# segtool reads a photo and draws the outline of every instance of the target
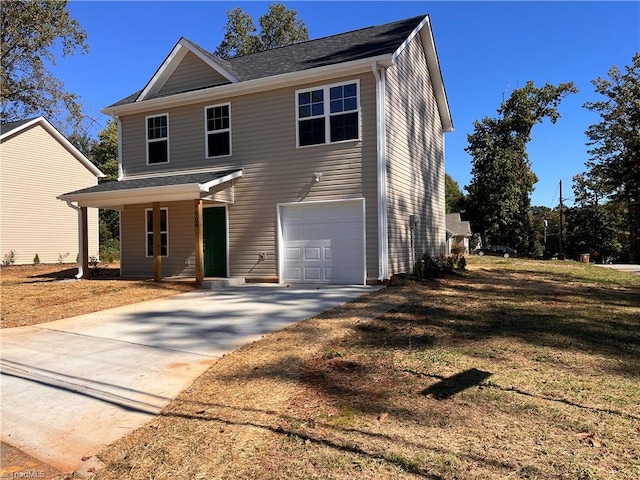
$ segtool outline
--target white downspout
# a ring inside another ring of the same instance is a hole
[[[71,208],[77,211],[78,215],[78,243],[79,247],[78,260],[78,272],[75,276],[76,279],[82,279],[84,274],[83,268],[84,262],[84,250],[83,246],[84,242],[83,230],[82,213],[82,209],[78,206],[73,205],[70,201],[66,201],[66,204]]]
[[[386,70],[382,67],[379,72],[377,62],[372,62],[372,70],[376,80],[376,117],[377,139],[377,185],[378,229],[378,261],[379,269],[378,280],[381,281],[388,279],[389,275],[388,264],[388,214],[387,191],[387,167],[386,144],[386,113],[385,108]]]

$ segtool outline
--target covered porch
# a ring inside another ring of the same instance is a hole
[[[194,217],[192,227],[194,273],[196,283],[201,284],[205,281],[203,221],[203,205],[213,203],[219,205],[234,204],[234,185],[242,175],[243,169],[212,170],[178,174],[160,174],[150,177],[139,176],[114,182],[103,183],[93,187],[64,194],[57,197],[78,211],[79,223],[79,277],[88,279],[89,265],[87,235],[87,208],[115,209],[121,212],[128,206],[135,207],[145,204],[152,206],[148,210],[148,234],[147,257],[152,257],[153,265],[153,279],[157,282],[162,280],[163,247],[166,251],[166,227],[163,223],[163,205],[178,202],[183,205],[187,204]],[[126,253],[123,248],[121,234],[121,253],[126,257]],[[123,230],[121,214],[121,231]]]

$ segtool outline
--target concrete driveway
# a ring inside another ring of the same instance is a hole
[[[1,330],[2,409],[1,414],[2,440],[63,471],[72,471],[87,457],[148,421],[222,355],[272,332],[373,291],[376,287],[353,286],[341,287],[249,285],[224,289],[193,292],[28,327]]]
[[[600,267],[608,268],[620,271],[637,275],[640,275],[640,265],[636,264],[592,264]]]

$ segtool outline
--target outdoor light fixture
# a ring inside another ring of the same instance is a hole
[[[319,183],[323,174],[322,172],[314,172],[312,179],[313,183]]]

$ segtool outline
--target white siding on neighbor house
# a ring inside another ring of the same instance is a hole
[[[56,196],[97,184],[97,178],[40,125],[36,124],[3,140],[1,145],[0,172],[1,189],[0,200],[0,257],[12,250],[16,253],[16,264],[32,264],[36,253],[42,263],[56,263],[60,260],[66,263],[76,262],[79,249],[78,238],[78,213],[64,202],[58,200]],[[88,208],[89,255],[98,255],[98,209]]]
[[[425,252],[431,255],[445,254],[446,242],[444,191],[444,147],[443,130],[437,107],[420,37],[416,36],[399,56],[397,64],[387,70],[386,93],[387,168],[388,188],[389,274],[412,271],[412,262]],[[414,250],[412,255],[412,235],[409,226],[410,215],[416,215],[419,223],[413,233]]]
[[[376,150],[375,85],[373,73],[361,75],[335,79],[331,82],[310,83],[256,94],[220,99],[169,109],[170,164],[147,166],[145,160],[145,116],[168,111],[164,109],[121,117],[123,134],[123,163],[125,176],[203,168],[245,168],[235,186],[235,202],[228,207],[229,249],[229,274],[256,280],[278,281],[277,221],[277,203],[366,198],[367,272],[372,279],[377,276]],[[360,78],[360,139],[343,143],[296,148],[295,91]],[[232,115],[232,155],[224,158],[205,159],[205,141],[204,106],[230,102]],[[129,245],[129,228],[136,228],[130,221],[127,206],[123,213],[123,267],[128,275],[150,275],[150,262],[144,258],[144,242],[135,240],[137,247]],[[164,205],[169,207],[171,255],[177,254],[173,249],[175,228],[172,204]],[[171,259],[171,268],[162,271],[171,274],[178,270],[180,261]],[[312,183],[313,172],[322,172],[321,182]],[[185,248],[181,255],[189,255],[193,249]],[[189,213],[188,220],[193,225],[193,215]],[[259,257],[260,252],[267,253],[264,260]]]

